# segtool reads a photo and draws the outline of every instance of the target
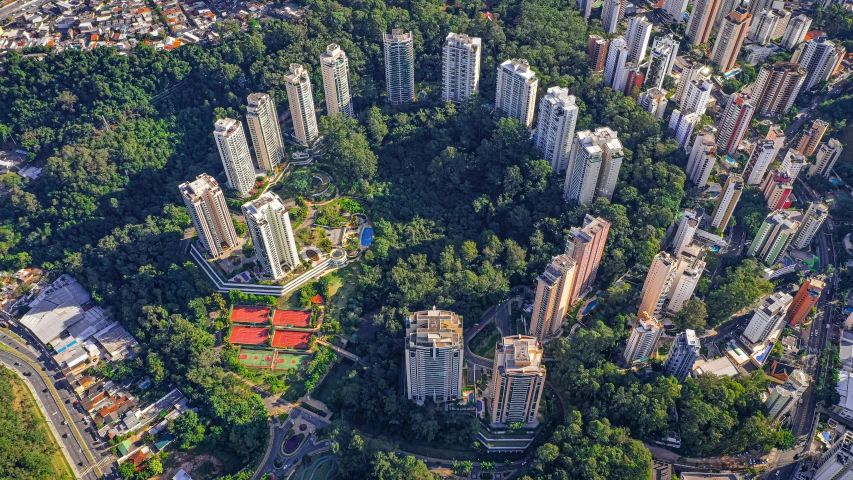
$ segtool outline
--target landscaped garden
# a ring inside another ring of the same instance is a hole
[[[495,345],[501,340],[502,336],[500,331],[490,322],[468,343],[471,350],[475,355],[490,359],[494,358]]]

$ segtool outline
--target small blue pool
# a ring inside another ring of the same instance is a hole
[[[726,162],[730,164],[735,164],[736,162],[731,156],[727,155],[724,157]]]
[[[829,433],[825,431],[821,433],[821,434],[825,441],[826,441],[827,445],[831,446],[831,437]]]
[[[364,247],[368,247],[372,244],[373,236],[373,228],[366,228],[362,231],[361,240],[361,245]]]
[[[721,247],[717,245],[714,245],[710,247],[710,250],[716,253],[718,253],[721,249]]]
[[[598,299],[595,299],[586,306],[582,314],[586,315],[593,309],[594,309],[597,304]]]
[[[841,183],[839,179],[834,177],[830,179],[829,182],[836,186],[840,184]]]
[[[731,71],[724,74],[724,78],[727,79],[728,79],[742,72],[741,71],[740,69],[735,69]]]

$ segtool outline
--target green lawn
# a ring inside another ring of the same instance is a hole
[[[470,341],[469,346],[472,352],[476,355],[487,358],[494,358],[495,345],[501,340],[501,332],[491,323],[487,325]]]
[[[334,455],[322,454],[322,456],[312,457],[307,456],[303,459],[303,463],[298,466],[290,480],[330,480],[336,476],[337,472],[337,459]],[[311,458],[310,463],[306,463],[305,460]]]

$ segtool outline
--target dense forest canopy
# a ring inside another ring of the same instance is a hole
[[[603,287],[634,265],[648,266],[685,195],[684,152],[663,135],[661,124],[629,98],[602,85],[586,64],[587,28],[572,0],[505,0],[492,5],[493,21],[483,14],[480,3],[464,0],[445,7],[429,1],[313,1],[301,23],[268,20],[243,32],[233,22],[220,23],[221,44],[159,52],[142,45],[125,55],[106,48],[48,54],[41,62],[11,51],[0,83],[0,130],[45,163],[42,179],[25,185],[13,176],[2,179],[13,189],[0,212],[0,267],[36,265],[73,274],[139,339],[144,351],[131,366],[161,385],[176,383],[202,410],[176,429],[182,446],[212,448],[235,469],[262,450],[267,432],[265,407],[217,355],[211,314],[228,308],[188,258],[182,258],[178,244],[190,223],[176,186],[204,171],[224,179],[211,131],[216,117],[242,118],[248,93],[268,91],[283,109],[288,105],[283,80],[290,63],[302,63],[311,73],[318,113],[324,111],[318,59],[329,43],[337,43],[347,52],[358,120],[320,119],[327,142],[324,163],[350,194],[360,197],[375,226],[375,242],[358,270],[356,295],[344,314],[345,328],[354,329],[369,311],[376,338],[357,347],[374,364],[351,372],[333,395],[330,406],[353,425],[337,428],[350,475],[423,475],[422,466],[384,453],[378,444],[360,442],[355,426],[380,435],[383,430],[401,432],[417,440],[469,447],[475,435],[472,420],[414,406],[397,390],[402,352],[402,320],[408,312],[435,305],[459,312],[469,325],[516,284],[529,284],[552,256],[563,250],[566,232],[588,213],[602,216],[613,224],[598,279]],[[676,427],[708,442],[686,447],[691,452],[731,453],[748,443],[762,447],[773,442],[755,399],[758,379],[689,382],[682,388],[660,375],[646,380],[620,373],[607,359],[624,333],[632,291],[610,290],[598,310],[616,312],[578,338],[586,350],[561,339],[553,382],[571,398],[566,421],[539,452],[533,470],[560,478],[636,478],[649,453],[628,435],[651,440]],[[581,108],[577,130],[606,125],[617,131],[626,153],[613,202],[598,198],[592,205],[567,204],[561,196],[563,176],[555,175],[529,141],[529,133],[513,120],[499,118],[484,108],[494,98],[495,68],[503,59],[526,57],[540,79],[539,97],[552,85],[567,86]],[[462,106],[439,102],[441,43],[451,30],[483,38],[481,95]],[[384,72],[380,39],[393,26],[415,32],[416,80],[427,95],[413,105],[392,108],[383,102]],[[720,391],[735,402],[712,405],[730,420],[721,426],[702,417]],[[738,305],[721,302],[710,310],[714,320]],[[688,412],[677,426],[669,412],[677,405]],[[572,462],[601,465],[587,472],[571,468]],[[730,288],[741,285],[738,270]]]

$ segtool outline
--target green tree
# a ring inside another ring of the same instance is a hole
[[[320,129],[324,139],[324,158],[343,181],[353,183],[363,179],[370,180],[375,176],[378,168],[376,155],[371,151],[363,129],[356,120],[342,115],[320,117]]]

